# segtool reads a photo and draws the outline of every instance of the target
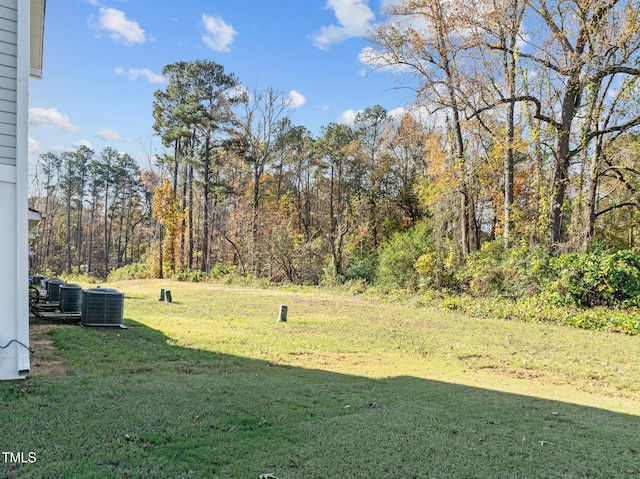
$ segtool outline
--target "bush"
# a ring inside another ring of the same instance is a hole
[[[78,273],[68,274],[64,273],[60,275],[60,278],[65,280],[68,283],[83,283],[96,284],[100,282],[100,279],[90,275],[87,273]]]
[[[237,265],[217,263],[210,269],[209,276],[214,279],[220,279],[232,276],[236,274],[237,269]]]
[[[466,267],[460,270],[456,276],[459,282],[471,292],[474,296],[499,296],[505,293],[505,280],[508,268],[506,264],[507,251],[502,241],[497,240],[483,244],[480,250],[474,252],[467,257]]]
[[[377,253],[372,253],[362,258],[353,260],[347,265],[346,278],[348,280],[363,280],[370,284],[375,282],[379,261],[379,257]]]
[[[390,288],[408,289],[417,290],[419,284],[420,276],[415,266],[421,256],[430,251],[434,250],[430,232],[426,225],[418,225],[406,231],[397,233],[381,246],[377,276],[377,283],[382,286]]]
[[[629,250],[623,250],[612,253],[597,245],[584,253],[564,254],[555,259],[552,264],[557,278],[555,282],[549,286],[549,291],[557,293],[566,303],[589,307],[603,306],[616,307],[640,306],[640,257]]]
[[[205,272],[198,270],[185,269],[173,275],[172,279],[180,281],[191,282],[202,282],[207,280],[209,278]]]
[[[57,273],[49,268],[44,268],[34,272],[37,274],[45,278],[54,278],[58,277],[58,273]]]
[[[148,279],[152,277],[145,263],[134,263],[112,270],[108,276],[108,281],[111,282],[122,281],[136,279]]]
[[[502,298],[484,299],[462,296],[445,298],[440,305],[444,309],[480,318],[491,318],[541,323],[551,323],[591,330],[621,332],[632,335],[640,335],[640,311],[623,311],[604,308],[596,308],[586,309],[573,306],[559,306],[550,295],[543,293],[532,297],[519,299],[515,301]]]
[[[539,294],[550,280],[550,256],[544,249],[538,246],[530,246],[523,242],[507,249],[501,239],[483,244],[480,250],[473,252],[468,258],[465,268],[459,271],[457,277],[461,284],[469,290],[474,296],[491,297],[503,297],[513,299],[530,297]]]

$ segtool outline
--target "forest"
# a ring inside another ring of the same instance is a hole
[[[400,118],[374,102],[357,114],[353,125],[329,123],[316,135],[291,120],[293,109],[287,94],[274,87],[247,89],[235,75],[211,60],[172,63],[163,69],[166,87],[157,91],[149,111],[164,149],[152,169],[142,170],[133,158],[112,148],[41,154],[32,182],[30,206],[45,214],[34,250],[32,269],[57,273],[85,273],[102,279],[116,272],[133,277],[168,277],[197,280],[228,274],[277,282],[314,285],[359,282],[384,289],[433,290],[517,299],[543,294],[559,305],[635,307],[640,300],[640,258],[638,248],[640,196],[640,5],[637,0],[489,0],[451,3],[445,0],[399,0],[386,4],[385,21],[370,32],[370,46],[361,55],[373,71],[388,71],[400,87],[414,89],[415,101]]]

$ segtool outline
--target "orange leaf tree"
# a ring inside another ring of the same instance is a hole
[[[152,212],[153,218],[161,224],[164,230],[164,236],[162,240],[162,248],[161,271],[165,273],[176,273],[177,253],[178,239],[184,227],[183,226],[188,214],[188,209],[181,210],[180,205],[180,201],[176,196],[174,191],[170,184],[169,179],[165,178],[161,187],[155,188],[152,206]]]

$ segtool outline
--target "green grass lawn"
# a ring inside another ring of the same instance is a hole
[[[267,473],[277,478],[619,478],[640,477],[640,337],[548,325],[470,318],[437,310],[378,303],[351,296],[157,281],[138,281],[109,285],[125,292],[125,322],[129,330],[104,330],[57,324],[33,334],[33,346],[43,345],[33,361],[52,368],[37,368],[27,381],[0,384],[0,452],[13,452],[14,456],[0,455],[0,478],[26,477],[41,478],[85,477],[254,478]],[[174,303],[157,302],[159,287],[171,289]],[[277,323],[279,305],[288,305],[288,322]],[[14,461],[18,452],[37,460]]]

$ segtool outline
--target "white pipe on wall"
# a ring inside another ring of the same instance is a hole
[[[0,4],[16,11],[17,48],[16,55],[16,151],[15,165],[1,165],[0,172],[0,286],[0,380],[11,380],[25,377],[30,371],[28,292],[28,122],[29,98],[30,56],[30,0],[0,0]]]

